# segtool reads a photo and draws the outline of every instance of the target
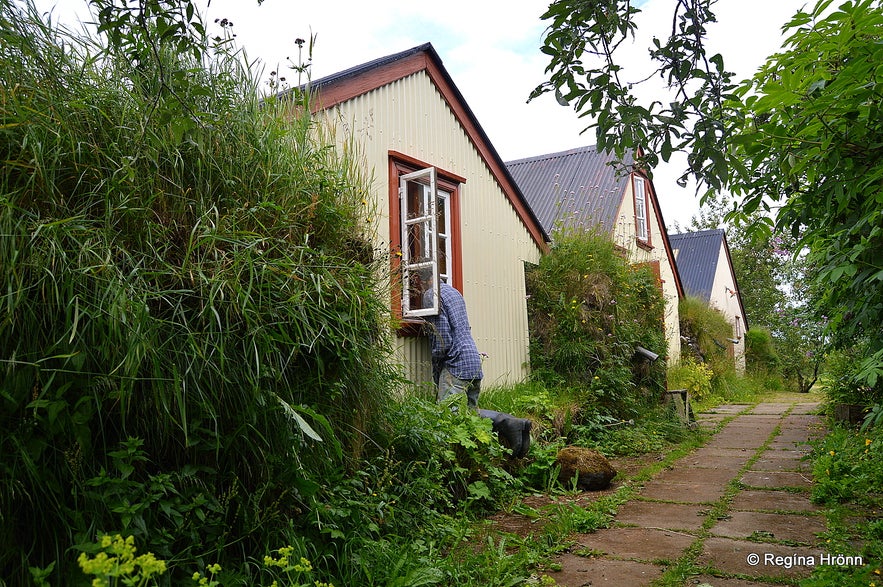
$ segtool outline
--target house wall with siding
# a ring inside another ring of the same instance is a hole
[[[729,343],[733,353],[735,367],[740,374],[745,372],[745,347],[744,334],[745,322],[741,312],[738,297],[730,294],[737,290],[731,271],[730,265],[723,244],[721,244],[709,304],[722,312],[733,326],[733,338],[740,341],[736,344]],[[739,317],[739,326],[737,326],[737,317]]]
[[[613,233],[615,243],[627,251],[629,258],[633,263],[658,262],[665,306],[664,324],[668,349],[669,364],[674,364],[680,360],[681,345],[678,306],[679,300],[673,265],[674,260],[669,258],[663,244],[663,229],[658,220],[657,212],[654,208],[655,199],[647,197],[648,230],[650,234],[651,250],[637,245],[636,233],[633,183],[629,181],[626,188],[626,193],[617,216],[617,223]]]
[[[339,104],[329,114],[340,129],[352,134],[361,147],[368,166],[374,170],[373,189],[377,204],[376,224],[378,248],[389,250],[388,157],[391,149],[466,178],[460,188],[463,291],[475,340],[479,350],[489,355],[483,366],[485,387],[522,381],[528,374],[528,332],[524,275],[524,262],[537,263],[542,252],[507,199],[496,179],[426,72],[421,71]],[[406,376],[417,382],[430,382],[428,343],[424,337],[396,337],[397,358],[405,366]]]

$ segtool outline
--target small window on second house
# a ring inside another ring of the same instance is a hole
[[[403,278],[402,317],[417,317],[438,314],[438,284],[442,281],[448,282],[450,278],[450,261],[452,257],[451,218],[451,193],[439,188],[435,168],[428,168],[400,176],[400,185],[402,274]]]
[[[648,209],[647,203],[645,182],[643,178],[634,176],[634,200],[635,212],[636,234],[637,239],[644,242],[649,241],[649,237],[647,213]]]

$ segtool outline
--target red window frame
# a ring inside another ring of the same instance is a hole
[[[460,210],[461,185],[465,183],[466,179],[456,174],[410,156],[394,151],[389,151],[388,193],[389,197],[389,225],[392,285],[391,298],[392,316],[400,323],[399,334],[403,336],[411,336],[419,334],[421,320],[402,317],[402,305],[401,251],[402,243],[401,206],[399,191],[401,176],[430,167],[435,167],[437,188],[450,193],[450,228],[451,258],[447,260],[450,265],[448,283],[458,290],[463,292],[461,215]]]

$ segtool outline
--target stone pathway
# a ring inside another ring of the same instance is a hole
[[[661,578],[670,565],[687,560],[704,573],[687,579],[686,586],[743,587],[774,584],[789,584],[806,575],[828,555],[818,534],[825,530],[825,520],[810,500],[811,464],[801,459],[810,451],[806,441],[823,434],[823,418],[812,414],[819,406],[814,403],[765,403],[754,406],[732,405],[718,407],[713,413],[699,415],[699,424],[712,429],[726,422],[707,444],[679,460],[644,484],[636,498],[620,507],[612,528],[575,536],[577,544],[556,560],[562,571],[546,573],[562,587],[647,585]]]

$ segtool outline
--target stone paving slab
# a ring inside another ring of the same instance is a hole
[[[747,404],[728,404],[726,405],[722,405],[712,409],[707,412],[709,414],[737,414],[747,409],[750,406]]]
[[[582,557],[571,554],[565,554],[557,559],[562,568],[562,571],[548,572],[544,573],[555,580],[555,584],[561,587],[582,587],[604,585],[608,585],[612,587],[631,586],[638,587],[648,585],[663,574],[664,567],[646,563],[591,557]]]
[[[704,463],[706,467],[707,465],[719,459],[742,459],[743,463],[753,456],[755,451],[750,449],[740,448],[709,447],[707,445],[695,450],[680,460],[683,462],[694,461],[690,464]]]
[[[659,473],[653,480],[668,483],[705,484],[715,484],[724,487],[735,477],[735,470],[727,468],[700,468],[679,466],[672,469],[666,469]]]
[[[721,421],[725,418],[721,417],[719,418],[697,418],[696,422],[702,429],[707,430],[712,430],[719,426]]]
[[[795,444],[806,444],[813,438],[812,434],[804,428],[786,428],[781,430],[780,434],[773,440],[777,442],[791,442]]]
[[[579,546],[575,550],[582,548],[591,550],[593,553],[602,554],[620,559],[640,560],[649,562],[660,559],[667,560],[677,560],[696,538],[691,535],[670,530],[646,528],[623,527],[603,529],[590,534],[577,534],[575,539]]]
[[[751,470],[758,471],[786,471],[809,472],[810,464],[802,459],[802,454],[791,451],[765,451],[751,466]]]
[[[784,440],[774,439],[768,446],[769,449],[774,450],[791,450],[799,452],[803,455],[809,455],[812,451],[812,447],[805,443],[795,443]]]
[[[781,422],[782,418],[781,414],[769,413],[755,413],[751,412],[740,415],[729,423],[735,426],[746,426],[752,424],[758,424],[777,425]]]
[[[810,545],[816,541],[816,534],[824,532],[826,528],[824,519],[818,516],[809,516],[801,514],[788,514],[768,513],[749,511],[734,511],[729,514],[728,518],[720,521],[709,530],[713,535],[734,538],[750,538],[766,541],[776,540],[802,543]]]
[[[724,431],[719,433],[705,445],[711,448],[740,448],[756,450],[764,443],[769,435],[769,432],[765,432],[756,434],[740,433],[730,433]]]
[[[756,415],[759,414],[769,414],[780,415],[788,412],[791,408],[791,404],[775,403],[760,403],[753,409],[751,413]]]
[[[655,480],[651,480],[645,484],[640,493],[643,498],[683,503],[714,503],[724,495],[726,487],[720,484],[692,483],[665,483]]]
[[[819,402],[813,403],[801,403],[795,404],[793,409],[791,415],[815,414],[819,408]]]
[[[726,470],[729,474],[729,479],[733,478],[745,465],[751,455],[751,451],[747,453],[739,456],[720,456],[716,457],[702,456],[696,457],[689,455],[674,464],[675,467],[686,468],[701,469],[700,473],[712,470]]]
[[[786,491],[766,490],[742,490],[736,495],[731,503],[731,510],[778,511],[805,512],[814,512],[819,511],[823,508],[812,503],[808,495],[804,493],[795,493]]]
[[[783,471],[753,471],[749,470],[744,473],[741,479],[742,484],[750,487],[765,488],[783,488],[788,487],[809,489],[811,485],[811,481],[808,475],[799,472]]]
[[[814,547],[797,547],[774,544],[760,544],[755,542],[718,537],[711,537],[704,542],[702,551],[697,560],[697,564],[710,566],[724,573],[740,574],[756,577],[789,578],[802,578],[810,574],[823,551]],[[752,560],[758,560],[757,564],[748,563],[750,554]]]
[[[630,501],[619,508],[616,517],[618,523],[641,526],[647,528],[660,528],[678,530],[696,531],[700,529],[708,512],[708,507],[699,505],[640,501]]]

